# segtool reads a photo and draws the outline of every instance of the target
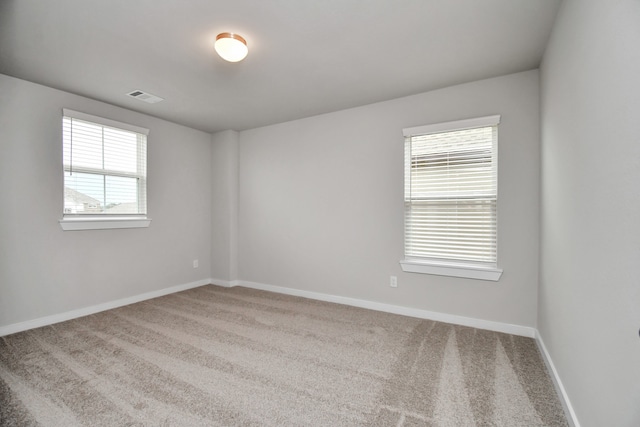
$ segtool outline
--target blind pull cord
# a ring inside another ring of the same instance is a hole
[[[70,150],[70,158],[69,173],[71,177],[73,173],[73,130],[74,126],[73,125],[74,121],[71,117],[70,122]]]

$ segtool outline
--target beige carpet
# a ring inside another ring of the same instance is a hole
[[[532,339],[243,288],[203,287],[54,325],[0,338],[0,426],[131,426],[358,426],[567,426],[562,409],[540,355]]]

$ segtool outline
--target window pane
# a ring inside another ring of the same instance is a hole
[[[108,170],[137,173],[137,135],[133,133],[105,127],[104,132],[105,141],[104,146],[104,168]]]
[[[137,197],[138,192],[137,185],[138,180],[135,178],[131,178],[110,176],[106,176],[106,206],[105,213],[123,213],[132,214],[139,213]]]
[[[464,260],[482,262],[492,262],[496,255],[496,201],[491,199],[485,200],[434,200],[423,202],[412,201],[407,210],[405,251],[407,256],[455,260]]]
[[[104,176],[102,175],[71,172],[73,173],[65,172],[64,183],[64,213],[70,214],[89,213],[101,213],[104,205]]]
[[[63,130],[65,135],[64,143],[68,144],[68,148],[64,150],[65,157],[64,162],[66,166],[72,163],[75,167],[82,168],[103,168],[103,162],[102,131],[102,126],[76,120],[68,119],[68,124],[64,126]]]

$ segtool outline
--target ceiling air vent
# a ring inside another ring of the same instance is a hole
[[[142,90],[135,90],[135,91],[128,93],[128,95],[141,101],[143,101],[147,103],[153,104],[164,100],[164,99],[155,95],[141,91]]]

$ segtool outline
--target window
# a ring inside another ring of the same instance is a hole
[[[404,129],[405,147],[405,258],[401,263],[404,271],[492,280],[498,280],[502,271],[497,268],[497,138],[500,115]]]
[[[146,147],[148,130],[138,127],[70,110],[64,108],[62,117],[63,139],[64,204],[62,227],[66,230],[105,228],[127,228],[148,226],[146,197],[147,189],[146,166]]]

